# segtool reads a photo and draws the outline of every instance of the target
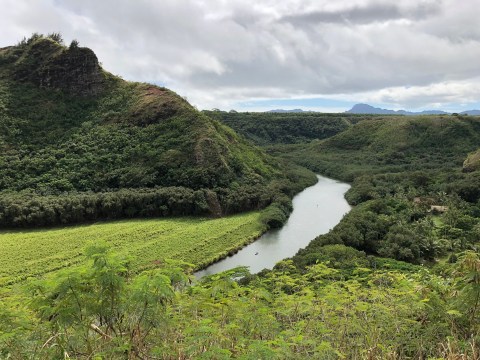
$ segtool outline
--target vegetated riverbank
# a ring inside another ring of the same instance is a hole
[[[287,172],[288,182],[281,179],[272,183],[271,191],[276,194],[273,203],[264,210],[217,218],[193,217],[178,217],[162,219],[138,219],[104,222],[59,228],[46,228],[39,230],[18,230],[0,231],[0,245],[2,249],[0,261],[3,265],[0,271],[0,286],[14,283],[72,266],[76,266],[84,261],[84,249],[88,244],[103,241],[110,245],[115,252],[129,254],[133,257],[132,270],[139,271],[157,266],[166,258],[180,260],[193,264],[196,269],[201,269],[239,251],[242,247],[258,239],[267,229],[281,226],[286,220],[291,210],[291,198],[295,193],[312,184],[317,180],[313,173],[303,168],[293,165]]]
[[[341,133],[323,141],[296,145],[294,149],[284,145],[275,146],[275,153],[312,169],[352,183],[352,187],[346,194],[347,200],[355,207],[333,231],[317,238],[294,258],[297,264],[301,267],[314,263],[321,255],[321,247],[328,244],[344,244],[369,253],[415,263],[435,263],[435,259],[452,256],[452,262],[464,250],[477,249],[480,236],[480,171],[474,169],[464,170],[463,163],[468,155],[477,149],[480,143],[480,118],[463,116],[423,116],[419,117],[391,117],[383,119],[376,117],[358,123]],[[434,221],[436,215],[442,221]]]
[[[238,252],[196,273],[196,278],[228,270],[238,266],[247,266],[251,273],[256,273],[266,268],[272,268],[278,262],[296,254],[298,250],[308,245],[311,240],[320,235],[326,233],[336,225],[350,209],[344,197],[345,192],[349,189],[350,185],[317,175],[319,181],[314,185],[305,189],[293,198],[293,210],[285,224],[281,228],[269,230],[258,239]]]

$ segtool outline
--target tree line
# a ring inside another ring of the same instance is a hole
[[[106,220],[147,217],[186,216],[190,215],[221,216],[268,207],[267,211],[263,214],[263,220],[267,227],[278,227],[285,222],[291,210],[291,197],[302,188],[314,183],[314,177],[309,176],[294,184],[290,181],[281,180],[274,182],[269,187],[250,185],[239,185],[235,189],[223,188],[194,190],[186,187],[171,187],[128,189],[106,192],[90,192],[68,193],[61,195],[42,195],[31,192],[4,192],[0,198],[0,228],[17,228],[51,226]]]

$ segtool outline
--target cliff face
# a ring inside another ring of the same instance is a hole
[[[14,62],[14,77],[20,81],[27,81],[35,84],[41,88],[58,89],[70,95],[83,96],[95,96],[100,94],[104,90],[105,84],[105,74],[101,68],[97,58],[93,51],[87,48],[72,46],[67,48],[48,38],[41,38],[36,41],[19,48],[12,55]]]
[[[70,94],[82,96],[88,96],[97,95],[102,92],[104,83],[104,76],[99,65],[97,58],[93,51],[87,48],[76,48],[65,50],[53,59],[51,63],[39,72],[38,84],[40,87],[61,89]]]

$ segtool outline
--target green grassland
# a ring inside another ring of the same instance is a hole
[[[157,266],[166,258],[186,261],[200,267],[226,256],[229,253],[258,237],[265,229],[260,220],[260,212],[251,212],[238,215],[216,219],[186,217],[178,218],[133,220],[99,223],[46,230],[8,231],[0,232],[0,286],[15,283],[29,277],[40,275],[84,262],[83,250],[88,244],[102,241],[112,246],[115,251],[132,258],[132,270],[137,271]]]

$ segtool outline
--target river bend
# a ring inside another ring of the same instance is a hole
[[[351,208],[343,196],[351,185],[317,175],[319,181],[314,185],[305,189],[293,198],[293,210],[289,218],[282,228],[268,231],[257,240],[243,248],[237,253],[213,264],[195,274],[197,278],[228,270],[238,266],[248,266],[251,273],[256,273],[265,268],[271,269],[276,263],[285,258],[295,255],[299,249],[306,247],[316,236],[329,232]]]

